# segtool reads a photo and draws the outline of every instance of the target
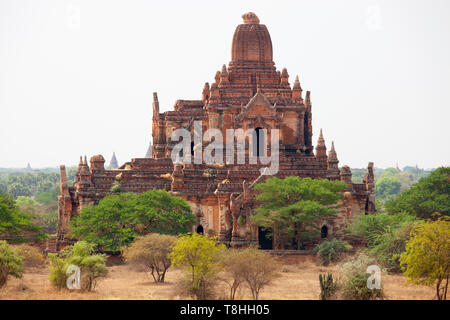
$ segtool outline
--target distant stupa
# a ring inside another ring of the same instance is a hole
[[[145,158],[152,158],[152,144],[150,141],[149,146],[146,153]]]
[[[118,164],[115,153],[114,151],[110,162],[110,163],[108,167],[108,169],[117,169],[119,167]]]
[[[30,163],[28,163],[26,169],[26,170],[31,171],[32,169]]]

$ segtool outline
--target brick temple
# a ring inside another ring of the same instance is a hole
[[[80,160],[73,186],[68,186],[65,167],[61,165],[61,174],[59,206],[58,246],[64,245],[68,240],[69,221],[73,216],[78,215],[83,207],[95,204],[110,193],[114,183],[120,182],[121,191],[139,193],[155,188],[163,189],[188,201],[197,220],[192,231],[217,236],[220,242],[233,246],[239,246],[257,243],[264,248],[272,248],[272,242],[266,239],[263,230],[253,225],[249,219],[257,205],[253,186],[267,178],[260,169],[268,166],[260,163],[255,164],[230,162],[224,160],[222,164],[191,163],[180,161],[172,161],[172,150],[179,141],[171,141],[172,132],[183,127],[192,134],[191,152],[193,157],[196,152],[210,143],[204,141],[194,142],[194,123],[201,121],[202,131],[214,128],[220,130],[225,138],[227,129],[254,129],[258,132],[265,132],[269,142],[272,129],[279,129],[279,168],[276,176],[280,178],[293,176],[341,180],[347,183],[338,216],[321,221],[322,237],[342,236],[344,228],[355,215],[375,213],[373,163],[369,163],[363,183],[352,183],[350,167],[344,165],[339,170],[337,153],[332,142],[328,153],[321,129],[315,148],[312,143],[312,107],[310,91],[304,94],[297,75],[291,87],[288,71],[284,68],[280,71],[275,67],[271,38],[266,26],[261,24],[257,16],[251,12],[243,15],[243,24],[238,25],[233,36],[230,62],[217,71],[211,84],[205,83],[199,100],[177,100],[172,111],[160,113],[157,93],[153,93],[152,148],[145,158],[135,158],[116,169],[105,169],[105,158],[101,155],[94,155],[88,162],[86,158]],[[270,153],[269,144],[259,144],[256,139],[257,151]],[[248,160],[250,147],[245,154]],[[249,135],[248,141],[255,138]]]

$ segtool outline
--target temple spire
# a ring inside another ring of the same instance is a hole
[[[149,146],[146,153],[145,158],[152,158],[152,143],[150,140]]]
[[[109,169],[117,169],[119,167],[118,164],[115,153],[114,151],[108,168]]]
[[[323,137],[322,129],[320,129],[320,132],[318,140],[316,147],[316,156],[317,158],[322,160],[327,158],[325,141]]]
[[[295,79],[292,91],[292,99],[294,103],[299,103],[299,104],[303,103],[302,93],[302,89],[300,83],[298,75],[297,75]]]
[[[338,166],[339,160],[338,160],[334,145],[334,141],[332,141],[331,148],[328,154],[327,165],[327,178],[331,180],[339,180],[340,172]]]

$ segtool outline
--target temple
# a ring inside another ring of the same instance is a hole
[[[310,91],[304,93],[297,75],[291,87],[288,71],[284,68],[280,72],[275,66],[271,38],[266,26],[260,23],[257,16],[251,12],[243,15],[243,24],[238,25],[233,36],[230,62],[215,73],[214,80],[211,84],[205,83],[199,100],[177,100],[172,111],[161,113],[157,93],[153,93],[152,146],[144,158],[135,158],[115,169],[105,169],[105,160],[102,155],[94,155],[88,162],[86,157],[80,159],[73,186],[67,186],[65,167],[61,165],[61,175],[59,207],[58,246],[64,245],[68,240],[69,222],[83,207],[95,204],[110,193],[114,183],[120,182],[122,192],[140,193],[154,188],[163,189],[188,201],[196,218],[197,222],[192,231],[217,236],[220,242],[237,247],[256,243],[269,250],[273,242],[266,239],[264,231],[252,224],[250,218],[258,204],[252,187],[267,178],[260,169],[266,167],[259,161],[255,164],[225,160],[226,153],[224,149],[222,163],[211,164],[181,161],[173,161],[172,151],[179,141],[173,141],[171,137],[176,129],[185,129],[191,134],[192,142],[189,150],[193,158],[211,142],[195,139],[196,123],[201,123],[201,132],[217,128],[225,138],[228,129],[255,129],[256,135],[248,137],[249,145],[252,140],[257,156],[271,151],[269,143],[259,143],[261,134],[269,142],[273,129],[278,129],[279,134],[278,169],[275,175],[280,178],[293,176],[341,180],[347,184],[342,199],[338,215],[321,222],[323,238],[344,236],[344,228],[355,215],[375,213],[373,163],[369,163],[363,183],[353,183],[350,168],[344,165],[339,169],[339,162],[333,142],[328,153],[324,137],[321,130],[315,149],[312,143],[312,105]],[[249,147],[245,152],[246,161],[254,151]]]

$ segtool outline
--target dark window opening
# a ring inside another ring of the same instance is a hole
[[[204,234],[204,230],[202,226],[203,225],[199,225],[196,230],[196,231],[198,234],[202,234],[203,235]]]
[[[262,128],[259,127],[255,129],[253,136],[253,154],[257,156],[258,157],[264,156],[266,154],[264,153],[265,141],[264,132]]]
[[[323,225],[325,226],[322,226],[321,231],[321,238],[327,238],[328,234],[328,230],[327,226]]]
[[[194,156],[194,142],[191,142],[191,147],[190,145],[191,149],[191,155]]]

